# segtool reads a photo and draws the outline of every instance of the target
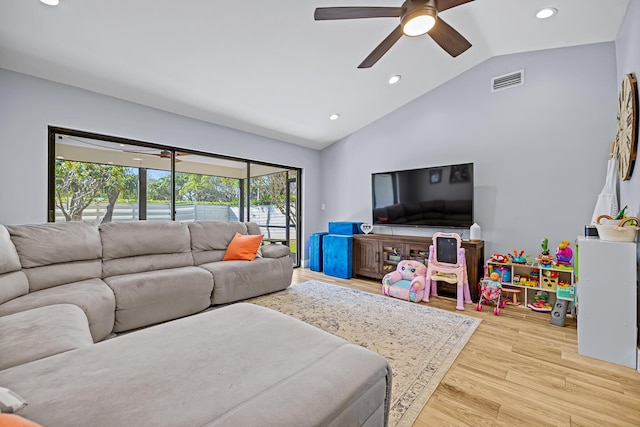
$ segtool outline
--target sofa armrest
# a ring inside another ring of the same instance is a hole
[[[262,258],[279,258],[286,257],[290,255],[290,249],[288,246],[280,244],[271,244],[267,245],[261,246]]]

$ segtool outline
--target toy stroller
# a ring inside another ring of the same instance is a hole
[[[495,302],[496,306],[494,309],[494,315],[500,315],[500,309],[506,305],[506,301],[502,301],[502,293],[501,278],[498,272],[492,272],[489,278],[487,278],[486,271],[486,266],[485,269],[485,278],[480,281],[480,297],[476,307],[476,311],[482,311],[482,307],[483,301],[488,301]]]

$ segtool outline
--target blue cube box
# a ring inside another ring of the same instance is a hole
[[[363,223],[361,222],[329,222],[329,234],[350,236],[356,234],[362,234],[360,227]]]
[[[323,237],[323,263],[324,273],[331,276],[348,279],[352,277],[352,236],[328,234]]]
[[[327,235],[327,232],[321,232],[319,233],[312,233],[310,236],[310,257],[309,266],[311,270],[319,272],[323,270],[323,237]]]

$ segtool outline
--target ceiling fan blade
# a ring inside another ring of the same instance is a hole
[[[428,33],[435,42],[453,57],[456,57],[471,47],[470,42],[464,38],[461,34],[439,17],[438,18],[435,25]]]
[[[398,17],[402,14],[403,8],[401,7],[326,7],[324,8],[316,8],[314,15],[314,20],[327,20],[350,19],[385,17]]]
[[[472,1],[474,0],[438,0],[437,3],[437,8],[439,12],[467,3]]]
[[[398,25],[372,52],[357,68],[370,68],[401,38],[403,34],[402,29],[400,25]]]

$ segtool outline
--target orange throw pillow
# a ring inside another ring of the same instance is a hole
[[[37,424],[20,416],[13,414],[8,414],[0,414],[0,427],[41,427],[40,424]]]
[[[263,237],[262,235],[244,235],[237,232],[229,245],[223,258],[223,261],[230,260],[246,260],[251,261],[255,259],[258,250],[261,244]]]

